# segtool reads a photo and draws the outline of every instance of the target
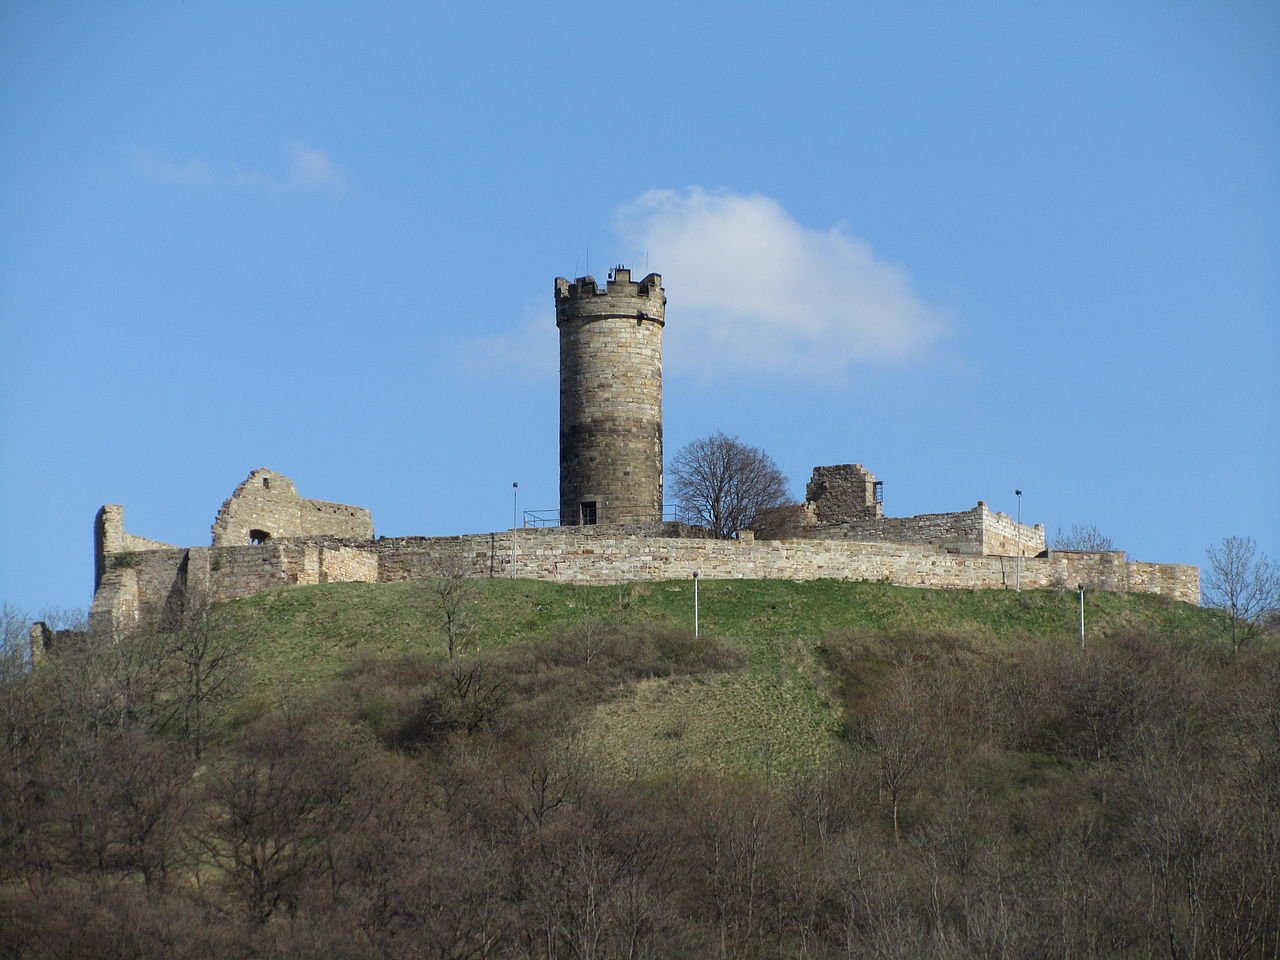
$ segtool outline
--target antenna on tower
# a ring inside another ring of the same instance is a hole
[[[586,268],[584,274],[584,276],[590,277],[589,260],[589,246],[587,246],[586,251]]]

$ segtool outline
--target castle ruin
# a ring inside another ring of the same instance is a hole
[[[273,539],[321,536],[359,540],[373,539],[373,526],[370,512],[364,508],[316,500],[300,498],[290,478],[266,469],[256,469],[239,485],[218,512],[212,527],[213,547],[261,544]]]
[[[806,489],[800,535],[809,538],[881,543],[926,544],[941,547],[949,553],[1030,558],[1041,555],[1047,548],[1043,524],[1030,525],[1021,524],[1004,514],[989,511],[984,501],[967,511],[887,518],[883,513],[883,484],[859,463],[816,467]]]
[[[213,523],[211,547],[177,547],[127,533],[121,505],[102,506],[95,521],[95,587],[89,630],[101,635],[180,615],[194,595],[220,602],[278,586],[341,582],[385,582],[433,578],[447,560],[477,577],[515,576],[547,580],[594,585],[688,577],[871,580],[909,586],[991,589],[1062,587],[1085,583],[1097,589],[1158,593],[1180,601],[1199,603],[1199,571],[1193,566],[1129,561],[1122,551],[1088,552],[1047,550],[1043,525],[1024,525],[980,502],[966,511],[896,518],[883,516],[883,484],[859,463],[815,467],[794,534],[782,540],[757,539],[750,530],[733,540],[710,539],[704,531],[663,522],[662,437],[662,344],[666,299],[660,275],[652,272],[638,282],[620,265],[601,289],[591,276],[555,280],[554,292],[560,344],[560,525],[449,537],[375,538],[371,514],[364,508],[299,497],[291,479],[267,469],[254,469],[223,504]]]

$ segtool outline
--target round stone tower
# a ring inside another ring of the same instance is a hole
[[[629,269],[614,268],[603,291],[589,275],[572,283],[562,277],[555,280],[556,321],[560,336],[560,523],[564,525],[662,522],[662,336],[666,302],[660,275],[651,273],[639,282],[632,281]]]

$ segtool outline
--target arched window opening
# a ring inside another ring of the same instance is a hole
[[[259,545],[263,544],[269,540],[271,536],[268,532],[258,529],[251,529],[249,532],[249,540],[252,545]]]

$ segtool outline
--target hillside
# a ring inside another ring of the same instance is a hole
[[[266,957],[420,958],[770,958],[1069,956],[1274,957],[1280,946],[1280,655],[1273,641],[1232,654],[1215,614],[1148,596],[1090,595],[1087,650],[1080,651],[1075,594],[917,591],[862,582],[711,582],[701,585],[702,633],[690,631],[691,583],[602,588],[461,578],[427,583],[294,587],[211,608],[174,631],[134,631],[109,643],[56,646],[36,670],[12,654],[0,663],[0,956],[29,958]]]
[[[922,655],[938,640],[972,658],[1000,658],[1033,645],[1078,646],[1079,638],[1078,594],[1068,592],[924,590],[846,581],[704,581],[699,596],[701,634],[737,654],[734,667],[698,675],[645,678],[615,690],[586,717],[577,731],[598,761],[627,774],[702,767],[786,778],[821,767],[837,750],[841,722],[824,645],[830,638],[873,637],[904,655],[917,647]],[[230,631],[243,637],[251,675],[250,714],[264,704],[321,690],[359,658],[420,654],[443,660],[446,651],[438,586],[428,583],[340,584],[276,590],[224,605]],[[653,624],[692,628],[692,585],[687,581],[591,588],[535,581],[495,579],[473,583],[463,599],[460,617],[477,652],[538,643],[577,628],[634,630]],[[1087,594],[1085,635],[1091,643],[1121,632],[1142,632],[1192,643],[1213,640],[1219,629],[1211,612],[1151,595]],[[878,661],[898,655],[891,649],[880,649],[869,657]]]

